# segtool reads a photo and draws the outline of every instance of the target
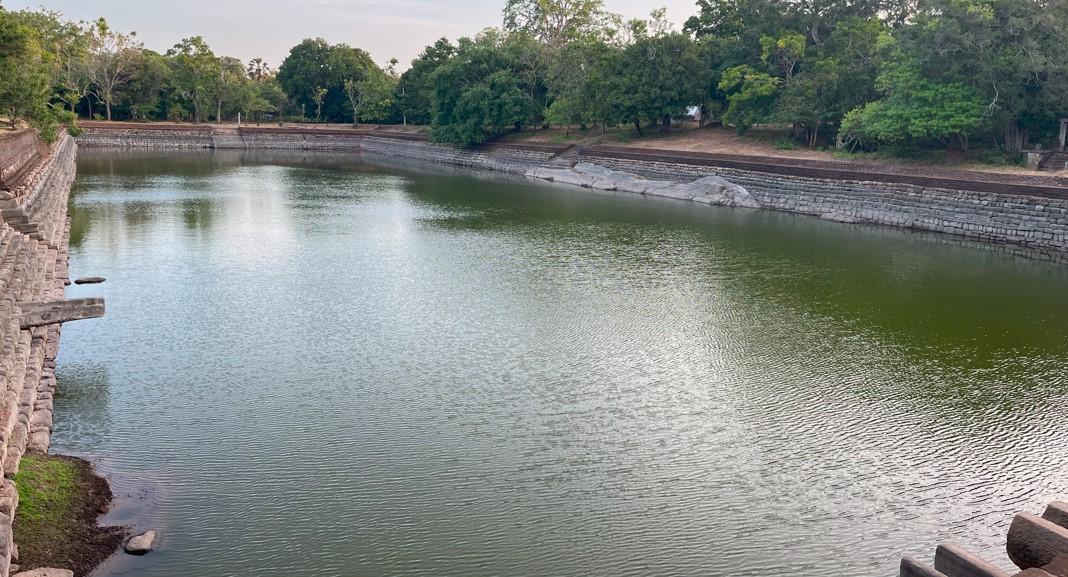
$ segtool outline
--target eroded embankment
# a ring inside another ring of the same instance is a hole
[[[676,152],[601,146],[582,148],[561,144],[509,143],[466,149],[429,143],[423,136],[368,130],[304,130],[292,128],[155,127],[151,125],[118,124],[89,127],[79,141],[85,146],[106,147],[280,149],[347,151],[524,175],[531,178],[603,190],[673,198],[701,204],[770,209],[809,215],[840,223],[881,225],[944,234],[969,241],[993,244],[1006,251],[1044,260],[1068,262],[1068,185],[1016,176],[1001,178],[961,171],[957,178],[940,178],[861,167],[857,164]]]

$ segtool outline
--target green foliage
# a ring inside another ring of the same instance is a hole
[[[634,124],[640,137],[642,123],[659,121],[665,131],[670,127],[670,118],[683,114],[688,106],[703,102],[706,98],[711,72],[697,44],[679,32],[657,36],[640,38],[625,48],[616,62],[611,79],[611,103],[615,119]]]
[[[432,74],[455,54],[457,48],[445,38],[440,38],[433,45],[427,46],[419,56],[412,61],[410,68],[401,75],[396,90],[395,98],[399,109],[406,122],[422,125],[430,125],[433,106],[431,100],[432,86],[429,80]]]
[[[962,79],[938,82],[923,78],[914,63],[906,61],[888,67],[879,79],[879,85],[887,92],[884,99],[870,103],[846,116],[842,130],[844,139],[862,142],[900,143],[910,140],[937,140],[955,148],[966,150],[969,136],[979,130],[987,119],[985,95]]]
[[[597,37],[602,31],[606,17],[601,0],[507,0],[503,12],[505,30],[509,32],[523,32],[550,46],[559,48],[575,40]]]
[[[377,66],[363,49],[309,38],[294,46],[276,73],[261,58],[245,63],[213,53],[201,37],[185,38],[164,56],[142,48],[133,35],[112,30],[104,20],[76,24],[49,10],[0,11],[0,123],[38,128],[45,140],[55,138],[59,111],[75,111],[84,117],[191,120],[232,118],[239,112],[259,122],[266,115],[315,117],[327,121],[402,121],[428,125],[434,141],[473,145],[525,125],[536,128],[547,123],[605,129],[622,123],[634,125],[636,135],[652,123],[670,130],[670,120],[690,106],[701,106],[741,132],[758,123],[792,127],[795,140],[813,146],[832,143],[890,154],[925,155],[936,147],[965,152],[971,140],[994,144],[1011,156],[1029,143],[1053,144],[1060,118],[1068,116],[1068,63],[1062,55],[1068,21],[1068,3],[1027,0],[823,0],[697,0],[697,13],[685,23],[685,34],[673,33],[663,9],[654,10],[647,19],[628,20],[605,11],[602,0],[503,0],[503,26],[453,43],[444,38],[427,47],[401,76]]]
[[[503,39],[497,32],[490,30],[481,34],[474,39],[464,38],[460,40],[456,56],[441,66],[431,75],[433,111],[431,140],[470,146],[485,142],[488,136],[499,136],[509,125],[519,125],[531,119],[531,96],[523,82],[524,67],[515,54],[507,50]]]
[[[50,105],[52,70],[53,61],[50,54],[43,49],[40,30],[22,23],[22,19],[0,7],[0,115],[6,116],[8,124],[13,128],[18,128],[24,121],[28,126],[37,129],[44,142],[53,142],[57,138],[56,123],[62,120],[57,109]]]
[[[775,149],[782,150],[794,150],[798,147],[796,141],[784,137],[776,141],[773,145]]]
[[[728,106],[723,115],[723,123],[734,125],[739,134],[743,134],[754,124],[769,122],[779,94],[779,81],[766,73],[758,71],[747,65],[727,69],[722,76],[717,89],[727,95]]]
[[[326,121],[335,122],[354,120],[352,106],[345,89],[345,80],[358,82],[379,69],[366,51],[343,44],[332,45],[321,38],[304,40],[292,49],[278,70],[277,77],[279,84],[291,100],[304,107],[306,113],[318,110],[317,116],[325,117]],[[319,96],[319,90],[326,90],[325,95]]]
[[[175,101],[188,105],[193,111],[193,122],[199,122],[205,119],[202,108],[209,103],[209,98],[220,72],[220,64],[218,59],[202,37],[196,36],[184,39],[167,52],[171,67],[171,84]]]

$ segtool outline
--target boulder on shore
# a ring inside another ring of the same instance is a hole
[[[134,555],[143,555],[155,549],[158,543],[159,535],[157,531],[151,530],[142,534],[130,537],[124,545],[124,551],[129,554]]]

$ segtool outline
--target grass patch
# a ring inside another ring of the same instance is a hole
[[[13,479],[18,490],[19,502],[14,521],[14,540],[19,546],[19,563],[24,570],[42,567],[68,568],[78,574],[85,574],[117,550],[128,532],[126,527],[97,527],[97,518],[109,505],[112,495],[106,481],[94,473],[90,464],[83,460],[69,457],[30,454],[22,458],[18,474]]]
[[[62,519],[72,517],[79,501],[78,486],[80,471],[75,462],[38,455],[27,455],[20,461],[20,472],[14,477],[19,495],[19,506],[17,510],[17,517],[23,529],[36,533],[51,533],[57,531],[62,524]]]

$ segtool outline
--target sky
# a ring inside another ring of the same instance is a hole
[[[381,66],[394,57],[399,60],[398,70],[404,70],[423,48],[443,36],[453,40],[478,33],[483,28],[500,25],[504,0],[195,0],[170,1],[148,0],[0,0],[7,10],[46,8],[60,12],[70,20],[95,20],[103,15],[112,29],[124,32],[136,31],[138,39],[148,48],[162,53],[185,37],[202,36],[216,54],[237,57],[244,62],[260,56],[276,69],[294,45],[306,38],[322,37],[331,43],[345,43],[368,51]],[[697,11],[694,0],[604,0],[605,8],[629,18],[646,16],[655,8],[666,7],[668,18],[680,29],[683,22]]]

